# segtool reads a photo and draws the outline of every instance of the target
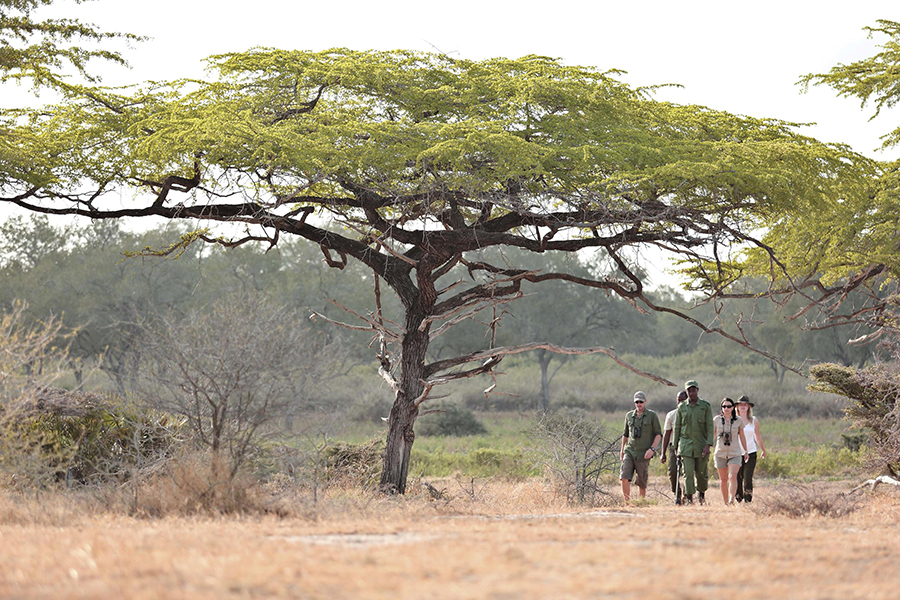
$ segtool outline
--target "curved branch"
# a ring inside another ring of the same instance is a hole
[[[476,352],[461,356],[447,359],[426,365],[425,370],[426,378],[443,371],[469,362],[486,361],[482,366],[468,371],[446,375],[440,378],[441,382],[470,377],[485,373],[495,366],[502,357],[538,349],[544,349],[559,354],[576,355],[605,354],[618,364],[639,375],[669,386],[675,386],[676,384],[664,378],[637,368],[624,361],[616,355],[613,349],[603,347],[581,348],[570,348],[544,342],[537,342],[524,345],[503,347]]]

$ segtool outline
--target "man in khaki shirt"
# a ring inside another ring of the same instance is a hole
[[[632,477],[638,487],[641,498],[645,498],[648,479],[650,459],[656,454],[661,437],[661,429],[657,413],[645,408],[646,396],[644,392],[639,391],[634,394],[635,410],[629,412],[626,416],[620,457],[622,464],[620,476],[624,499],[630,501],[630,488]]]

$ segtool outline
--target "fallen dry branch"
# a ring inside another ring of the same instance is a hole
[[[882,483],[900,487],[900,481],[887,475],[883,475],[866,481],[852,489],[848,494],[852,494],[866,486],[870,486],[870,490],[874,491],[877,486]]]

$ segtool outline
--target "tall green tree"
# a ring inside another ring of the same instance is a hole
[[[148,85],[127,95],[98,90],[13,124],[19,153],[50,158],[0,188],[0,200],[36,212],[106,219],[141,217],[213,221],[240,225],[234,235],[195,234],[190,239],[233,246],[260,240],[273,246],[293,235],[319,247],[327,264],[341,270],[353,259],[369,269],[375,301],[355,325],[378,337],[381,373],[394,392],[381,481],[384,490],[405,491],[416,416],[436,384],[490,372],[504,356],[541,347],[558,351],[606,354],[625,365],[599,338],[588,348],[573,349],[542,342],[511,347],[484,346],[474,352],[428,361],[430,341],[452,326],[520,295],[523,285],[562,281],[618,296],[646,309],[679,312],[656,304],[646,293],[635,250],[656,247],[696,265],[698,278],[715,282],[727,270],[731,245],[760,245],[752,233],[800,206],[834,203],[864,185],[872,163],[847,149],[799,135],[788,122],[734,116],[707,108],[654,102],[647,91],[629,88],[612,73],[537,56],[473,61],[417,52],[293,51],[259,49],[209,58],[210,80]],[[587,277],[560,270],[541,271],[482,260],[485,248],[515,248],[531,253],[567,254],[583,249],[603,249],[617,270]],[[134,191],[135,206],[122,209],[104,204],[105,193],[124,187]],[[390,289],[404,311],[396,321],[384,317],[382,295]]]

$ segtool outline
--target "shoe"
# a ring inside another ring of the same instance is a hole
[[[692,495],[685,495],[684,498],[684,504],[693,504],[693,499]]]
[[[734,499],[737,503],[743,502],[742,501],[744,496],[736,495]]]
[[[701,505],[705,505],[705,492],[699,492],[699,504]]]
[[[747,503],[751,503],[752,501],[752,494],[745,494],[744,499],[745,502]]]

